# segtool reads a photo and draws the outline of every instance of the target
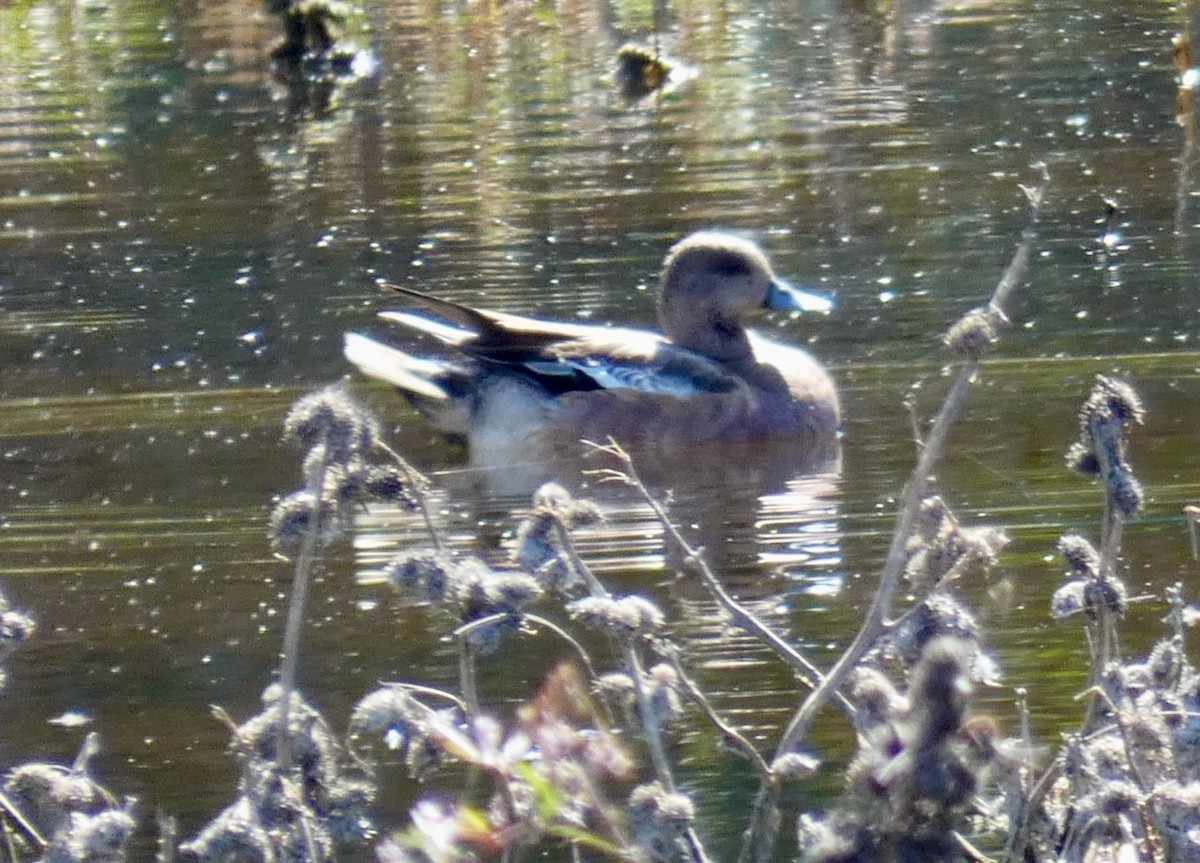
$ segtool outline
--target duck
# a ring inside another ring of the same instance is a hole
[[[412,309],[382,312],[378,317],[440,342],[448,349],[445,356],[418,356],[379,338],[352,332],[344,337],[344,357],[364,374],[397,387],[413,406],[445,434],[464,440],[471,452],[528,453],[531,445],[552,440],[577,446],[581,439],[673,447],[704,443],[769,441],[836,436],[842,419],[836,385],[821,364],[806,350],[763,337],[745,326],[762,309],[828,314],[833,304],[828,297],[794,287],[776,275],[765,253],[753,241],[722,231],[700,231],[674,244],[665,257],[657,303],[659,331],[547,320],[462,305],[408,287],[384,283],[384,287],[407,300]]]

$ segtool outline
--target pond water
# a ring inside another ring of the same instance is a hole
[[[46,721],[79,710],[104,741],[96,772],[116,791],[178,816],[185,836],[232,798],[235,768],[209,704],[248,717],[276,667],[289,571],[265,540],[270,498],[298,484],[298,454],[279,442],[280,420],[296,396],[342,377],[387,420],[395,446],[434,478],[438,520],[457,546],[499,558],[538,465],[477,470],[387,389],[359,379],[340,356],[342,332],[377,328],[380,276],[462,302],[565,319],[652,325],[654,285],[665,249],[692,229],[723,226],[758,238],[782,275],[837,295],[831,316],[762,321],[774,337],[805,345],[830,366],[845,400],[839,470],[806,474],[784,453],[730,459],[715,451],[646,467],[651,484],[731,586],[822,665],[833,661],[868,603],[914,451],[907,399],[929,418],[948,385],[940,334],[961,313],[988,298],[1014,248],[1027,212],[1020,188],[1045,161],[1053,181],[1031,272],[938,474],[938,487],[965,520],[1002,526],[1013,541],[988,583],[969,586],[1006,677],[985,699],[1011,722],[1012,686],[1027,685],[1037,730],[1050,735],[1077,715],[1087,653],[1078,623],[1050,621],[1047,603],[1062,574],[1053,546],[1064,529],[1097,534],[1101,493],[1062,467],[1078,407],[1097,372],[1131,380],[1150,411],[1130,446],[1148,506],[1126,535],[1124,562],[1132,591],[1153,596],[1124,625],[1133,651],[1160,635],[1165,585],[1197,583],[1180,508],[1200,496],[1195,457],[1200,406],[1200,200],[1188,125],[1176,122],[1178,80],[1170,40],[1189,25],[1187,8],[1160,2],[711,2],[372,2],[350,24],[379,62],[375,78],[345,87],[323,111],[275,81],[265,54],[280,25],[251,0],[0,0],[0,569],[6,593],[40,620],[38,635],[10,659],[0,711],[0,764],[36,757],[70,761],[83,732]],[[340,725],[356,698],[383,679],[453,683],[456,667],[442,621],[378,583],[380,562],[421,533],[411,515],[379,506],[359,517],[351,540],[331,549],[313,599],[302,664],[303,687]],[[798,698],[791,674],[745,636],[725,630],[710,600],[676,574],[657,525],[632,491],[588,482],[573,462],[548,469],[598,495],[609,521],[579,538],[585,557],[618,590],[653,594],[671,611],[690,664],[731,719],[768,747]],[[752,777],[693,720],[676,738],[689,783],[734,839]],[[611,81],[617,47],[658,27],[664,47],[697,72],[670,93],[629,102]],[[533,641],[483,667],[482,689],[494,700],[519,700],[563,654]],[[382,803],[395,825],[417,790],[396,780]],[[815,741],[831,748],[843,732],[834,716]]]

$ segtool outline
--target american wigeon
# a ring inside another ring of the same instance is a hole
[[[398,286],[389,286],[423,311],[383,312],[381,318],[415,329],[457,349],[456,357],[434,359],[417,357],[369,337],[352,333],[345,337],[344,355],[365,374],[393,384],[444,432],[466,438],[472,450],[515,447],[548,435],[573,444],[582,438],[673,445],[688,442],[747,441],[831,435],[838,428],[841,416],[837,391],[825,369],[806,351],[769,340],[744,328],[743,320],[762,308],[826,312],[829,300],[794,289],[776,277],[764,253],[753,242],[724,233],[700,232],[677,243],[666,256],[657,311],[662,333],[624,328],[547,321],[462,306]]]

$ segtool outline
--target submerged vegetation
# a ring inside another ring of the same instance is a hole
[[[697,863],[714,860],[702,802],[681,780],[671,737],[681,717],[697,710],[719,742],[751,765],[759,790],[745,802],[744,863],[784,859],[780,836],[790,834],[803,861],[1200,861],[1200,672],[1185,652],[1185,629],[1199,618],[1180,585],[1169,590],[1166,633],[1145,658],[1122,650],[1121,623],[1133,598],[1117,567],[1124,526],[1144,505],[1126,443],[1146,412],[1130,383],[1099,376],[1079,411],[1078,438],[1065,449],[1066,465],[1099,485],[1097,538],[1069,532],[1057,542],[1066,572],[1046,616],[1081,620],[1092,660],[1079,723],[1052,752],[1032,736],[1027,715],[1014,731],[974,706],[974,691],[999,677],[976,615],[958,588],[998,563],[1008,540],[1000,530],[960,520],[934,485],[935,469],[987,349],[998,340],[1009,295],[1025,278],[1049,177],[1044,174],[1028,194],[1031,221],[991,300],[952,326],[944,341],[958,365],[943,404],[918,443],[918,460],[900,501],[890,553],[858,632],[832,667],[823,670],[735,596],[639,477],[635,462],[616,441],[592,445],[602,462],[593,479],[625,484],[646,501],[681,563],[679,577],[699,581],[723,609],[729,625],[759,638],[800,681],[796,710],[769,753],[720,713],[695,677],[668,613],[649,597],[617,594],[594,573],[576,549],[574,534],[603,520],[603,508],[552,483],[540,488],[516,526],[510,559],[504,567],[453,551],[430,515],[430,481],[386,444],[379,423],[340,386],[298,400],[285,419],[284,438],[302,448],[301,487],[277,500],[270,519],[271,541],[294,570],[278,680],[265,687],[260,714],[238,722],[216,707],[239,771],[232,802],[192,837],[177,837],[170,817],[159,816],[160,860],[325,862],[358,848],[385,863],[450,863],[535,856]],[[323,549],[353,530],[355,513],[369,501],[397,505],[423,518],[427,541],[398,550],[384,571],[398,593],[422,604],[458,647],[457,686],[398,680],[361,694],[343,735],[324,717],[298,675],[309,585]],[[95,738],[91,736],[73,765],[21,764],[5,776],[1,806],[9,860],[120,862],[140,818],[135,800],[120,801],[90,775]],[[826,768],[807,746],[813,719],[828,706],[839,708],[845,735],[856,743],[838,795],[823,809],[789,812],[782,793],[787,784]],[[561,654],[561,664],[515,708],[496,704],[478,684],[478,661],[487,655],[518,656],[536,640],[538,651]],[[409,826],[378,823],[373,805],[386,794],[390,764],[429,788],[412,809]],[[0,627],[5,651],[34,632],[31,619],[0,601]]]

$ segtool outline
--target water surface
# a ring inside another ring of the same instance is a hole
[[[1170,38],[1188,22],[1180,8],[1156,2],[801,3],[677,2],[658,10],[663,45],[699,73],[667,96],[627,102],[610,80],[616,48],[654,26],[649,4],[370,2],[353,28],[379,59],[378,79],[350,87],[323,113],[277,84],[264,54],[278,27],[254,2],[142,0],[20,1],[0,6],[0,566],[8,594],[39,617],[39,635],[9,662],[2,761],[72,757],[82,734],[46,722],[70,709],[87,712],[105,742],[98,773],[118,792],[179,815],[185,836],[230,799],[235,771],[210,703],[247,717],[275,669],[289,567],[272,556],[264,534],[270,498],[298,483],[297,455],[277,440],[286,406],[309,389],[347,376],[393,428],[396,447],[435,478],[438,520],[457,546],[502,559],[529,466],[480,472],[385,389],[356,379],[339,354],[344,330],[371,330],[387,301],[372,284],[380,276],[465,302],[568,319],[651,325],[658,267],[669,244],[693,229],[724,226],[758,238],[784,276],[836,293],[839,308],[828,318],[769,319],[761,327],[827,360],[843,392],[846,421],[838,470],[811,475],[766,455],[737,467],[706,453],[684,469],[647,464],[650,482],[731,585],[818,662],[831,662],[868,602],[914,450],[907,396],[919,418],[932,415],[948,382],[938,336],[954,318],[989,296],[1025,222],[1019,183],[1034,182],[1033,161],[1046,161],[1054,181],[1032,271],[936,479],[963,519],[1001,525],[1014,540],[989,584],[969,585],[1010,685],[1028,685],[1037,726],[1048,733],[1074,717],[1087,651],[1076,624],[1050,622],[1047,601],[1061,575],[1053,544],[1064,529],[1097,532],[1099,491],[1061,467],[1077,407],[1096,373],[1119,374],[1139,388],[1150,413],[1130,452],[1148,491],[1146,515],[1127,532],[1125,563],[1134,593],[1196,579],[1179,510],[1200,495],[1194,459],[1199,400],[1200,210],[1187,131],[1178,124]],[[392,594],[376,577],[394,546],[420,540],[420,525],[402,512],[377,507],[359,517],[352,540],[332,550],[315,593],[302,671],[305,686],[336,721],[375,682],[400,677],[452,684],[456,669],[442,620]],[[731,718],[768,746],[798,697],[791,676],[759,647],[725,628],[702,592],[682,581],[645,504],[624,488],[596,486],[566,464],[551,466],[567,484],[596,493],[610,519],[580,539],[585,557],[619,590],[652,593],[675,615],[689,661]],[[692,721],[677,737],[688,780],[737,827],[750,777]],[[506,702],[523,696],[560,655],[541,645],[518,645],[522,661],[485,665],[483,691]],[[1157,637],[1162,605],[1139,605],[1126,626],[1135,650]],[[395,821],[415,790],[401,786],[384,803]],[[841,730],[834,718],[817,740],[828,747]],[[1009,716],[1007,687],[987,696]]]

